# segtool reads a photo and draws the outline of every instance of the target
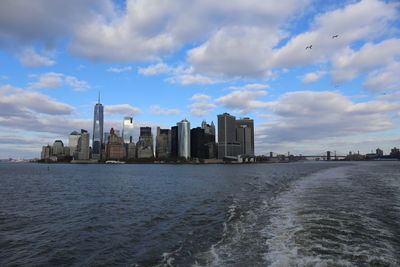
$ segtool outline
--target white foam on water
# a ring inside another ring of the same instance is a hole
[[[361,219],[357,223],[369,230],[368,233],[363,233],[354,240],[354,236],[359,233],[351,228],[352,217],[350,216],[341,219],[330,217],[326,214],[318,214],[318,202],[313,202],[312,196],[306,194],[323,190],[324,183],[346,183],[347,176],[346,171],[351,167],[342,167],[325,170],[304,178],[296,182],[289,191],[277,196],[270,204],[270,220],[266,227],[262,230],[262,234],[267,238],[268,251],[264,256],[266,263],[273,266],[354,266],[357,261],[374,265],[374,263],[389,265],[396,259],[394,250],[388,242],[377,244],[371,244],[371,240],[362,244],[356,243],[363,238],[369,238],[373,240],[374,236],[369,237],[369,233],[379,233],[386,236],[391,234],[385,229],[379,229],[379,224],[376,219],[369,217],[364,217],[358,214]],[[331,213],[333,214],[342,212],[338,210]],[[323,232],[319,237],[318,232]],[[328,234],[325,238],[322,234]]]

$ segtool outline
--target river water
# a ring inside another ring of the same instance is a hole
[[[400,162],[390,162],[361,162],[353,163],[331,162],[305,162],[282,164],[216,165],[122,165],[18,164],[0,163],[0,266],[202,266],[400,266]]]

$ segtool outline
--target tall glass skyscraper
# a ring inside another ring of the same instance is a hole
[[[191,154],[190,148],[191,144],[190,135],[190,122],[186,120],[182,120],[182,121],[177,123],[178,131],[178,156],[181,157],[188,159],[190,158]]]
[[[133,118],[131,117],[124,117],[123,122],[123,126],[122,135],[124,142],[125,143],[132,143],[133,141]]]
[[[93,154],[100,155],[101,153],[102,146],[103,142],[103,138],[104,112],[104,108],[102,104],[100,102],[100,96],[98,102],[95,106],[94,109],[93,132],[92,146]],[[93,158],[98,157],[100,156],[94,156],[95,157]]]

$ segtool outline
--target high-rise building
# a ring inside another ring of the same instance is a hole
[[[171,143],[170,147],[171,155],[170,153],[171,158],[172,158],[176,159],[178,156],[178,127],[176,126],[172,126],[171,129]]]
[[[138,160],[139,159],[147,159],[154,158],[153,143],[153,137],[151,133],[151,127],[140,127],[140,133],[139,140],[136,145],[136,151]]]
[[[111,128],[108,142],[106,145],[106,159],[109,160],[123,160],[126,156],[126,150],[124,144],[123,138],[116,135],[113,128]]]
[[[197,158],[202,159],[206,158],[206,148],[205,131],[203,128],[199,127],[190,130],[191,144],[191,157],[193,158]]]
[[[251,119],[247,117],[239,119],[236,120],[236,129],[240,129],[237,133],[237,139],[241,144],[241,154],[252,155],[256,154],[255,153],[254,140],[254,121]],[[240,135],[239,137],[239,133],[240,131]],[[245,130],[243,129],[248,128]]]
[[[80,137],[80,133],[76,131],[74,131],[70,133],[69,138],[68,146],[70,149],[70,156],[73,156],[77,149],[78,143]]]
[[[168,158],[170,157],[171,137],[171,130],[169,129],[160,129],[160,127],[157,127],[156,144],[156,158]]]
[[[237,129],[236,128],[237,135],[237,139],[240,144],[240,154],[243,155],[254,155],[251,145],[252,143],[251,128],[247,127],[247,125],[239,125]]]
[[[237,157],[240,153],[240,144],[236,138],[236,118],[227,113],[224,113],[217,116],[218,118],[218,159],[222,159],[225,157]]]
[[[122,135],[124,142],[125,143],[132,143],[133,141],[133,118],[131,117],[124,117],[123,122],[123,126]]]
[[[82,129],[81,132],[80,138],[79,138],[77,151],[76,156],[74,154],[74,158],[80,160],[89,160],[90,156],[90,150],[89,143],[90,137],[89,133],[85,130]]]
[[[99,159],[101,154],[102,147],[103,141],[103,136],[104,112],[104,108],[102,104],[100,102],[100,94],[99,96],[98,103],[95,105],[94,110],[93,131],[92,147],[93,153],[93,157]]]
[[[178,129],[178,157],[183,157],[181,158],[189,159],[191,155],[190,148],[190,143],[191,145],[190,138],[190,122],[185,119],[180,122],[177,123]]]

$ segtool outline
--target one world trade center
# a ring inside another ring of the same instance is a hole
[[[93,158],[95,159],[99,159],[101,158],[101,154],[103,141],[103,131],[104,117],[103,112],[104,114],[104,108],[102,104],[100,102],[100,94],[99,96],[98,103],[95,105],[94,110],[93,131],[92,147],[93,154]]]

